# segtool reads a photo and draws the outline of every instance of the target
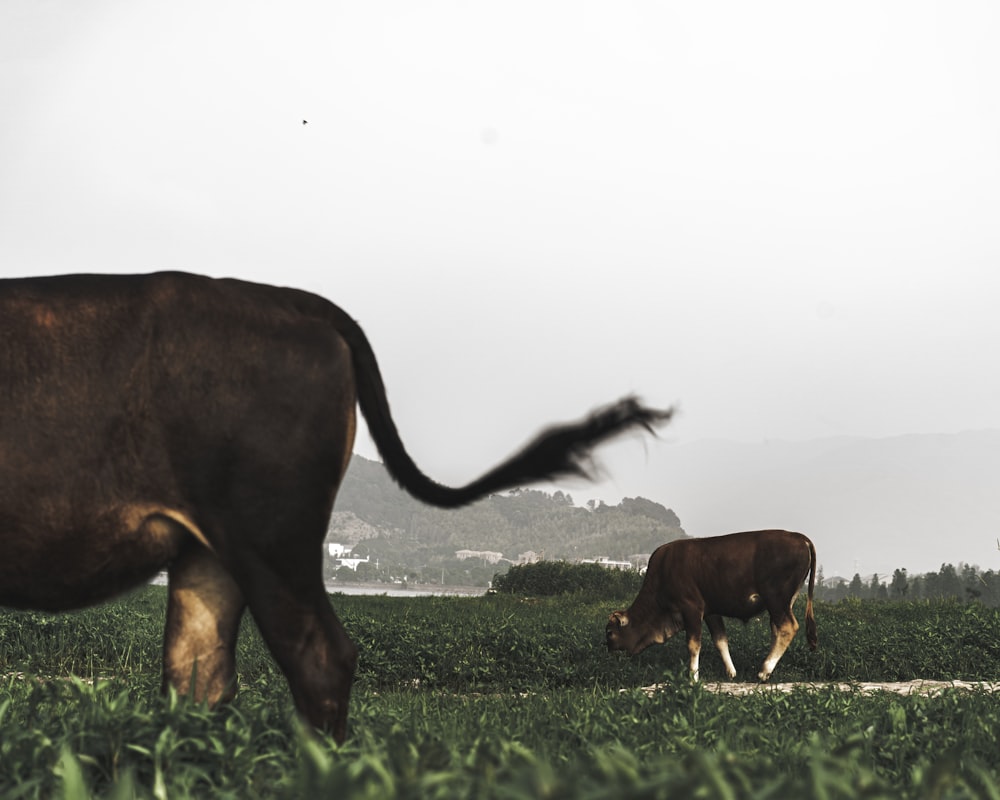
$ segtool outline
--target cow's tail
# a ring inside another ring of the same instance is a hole
[[[806,627],[806,637],[810,650],[816,650],[818,645],[818,637],[813,608],[813,599],[817,561],[815,547],[811,540],[807,539],[810,555],[810,567],[807,594],[807,602],[805,615]]]
[[[653,433],[655,426],[666,423],[672,415],[672,409],[658,410],[643,406],[637,398],[630,396],[595,411],[579,422],[552,427],[542,432],[519,452],[467,486],[451,488],[437,483],[422,473],[405,450],[391,415],[385,389],[373,350],[360,327],[344,313],[337,320],[338,331],[348,344],[352,353],[359,405],[373,439],[389,473],[400,486],[419,500],[440,507],[459,507],[494,492],[534,482],[547,481],[566,476],[590,477],[591,469],[590,451],[599,443],[632,429],[644,429]]]

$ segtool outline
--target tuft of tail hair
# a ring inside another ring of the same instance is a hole
[[[817,561],[815,547],[810,539],[809,543],[810,557],[810,568],[805,617],[806,625],[806,637],[810,650],[815,651],[818,646],[818,637],[813,608],[813,598],[815,582],[816,565]]]

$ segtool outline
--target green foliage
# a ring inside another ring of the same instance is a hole
[[[846,798],[997,797],[1000,717],[995,699],[985,693],[952,691],[936,697],[867,696],[827,689],[758,693],[747,698],[716,695],[680,680],[674,689],[649,696],[642,692],[559,690],[518,695],[466,695],[421,691],[360,693],[354,704],[348,742],[341,747],[300,727],[282,704],[257,694],[215,713],[174,697],[147,699],[107,683],[92,688],[70,683],[51,689],[22,683],[0,707],[0,794],[6,797],[355,797],[446,798],[458,797],[555,798],[591,797]],[[52,695],[64,713],[40,718],[19,710],[34,707],[37,693]]]
[[[637,570],[608,569],[597,564],[573,564],[562,561],[540,561],[536,563],[512,566],[506,573],[494,575],[493,588],[497,593],[542,597],[572,594],[584,594],[593,599],[617,598],[636,594],[641,586],[643,577]]]
[[[688,681],[683,636],[631,658],[604,650],[603,629],[608,610],[628,602],[631,592],[604,602],[584,595],[528,599],[508,595],[471,598],[334,597],[334,606],[362,651],[345,746],[302,730],[291,712],[289,692],[251,621],[244,625],[239,646],[241,692],[232,706],[216,711],[158,691],[164,589],[151,586],[117,603],[62,617],[26,612],[0,613],[0,797],[378,797],[593,798],[642,797],[963,798],[1000,797],[1000,702],[988,692],[948,690],[937,696],[868,695],[829,687],[720,696]],[[864,681],[924,678],[1000,679],[999,611],[977,604],[926,601],[876,603],[848,600],[816,605],[821,650],[812,654],[797,636],[774,676],[776,681]],[[752,680],[768,646],[767,622],[729,625],[734,661],[742,678]],[[722,678],[722,667],[706,636],[701,670],[706,681]],[[664,687],[650,696],[638,688],[656,682]]]

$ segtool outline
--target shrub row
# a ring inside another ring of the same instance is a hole
[[[496,593],[540,597],[580,594],[593,598],[618,598],[636,595],[642,583],[642,576],[635,570],[610,569],[596,564],[580,564],[561,561],[540,561],[535,563],[511,566],[507,572],[494,575],[493,586]]]

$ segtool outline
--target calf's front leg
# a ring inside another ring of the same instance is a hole
[[[697,617],[689,616],[684,616],[684,624],[687,636],[687,646],[689,654],[689,666],[690,676],[692,681],[698,681],[699,677],[699,664],[701,644],[701,615]]]

